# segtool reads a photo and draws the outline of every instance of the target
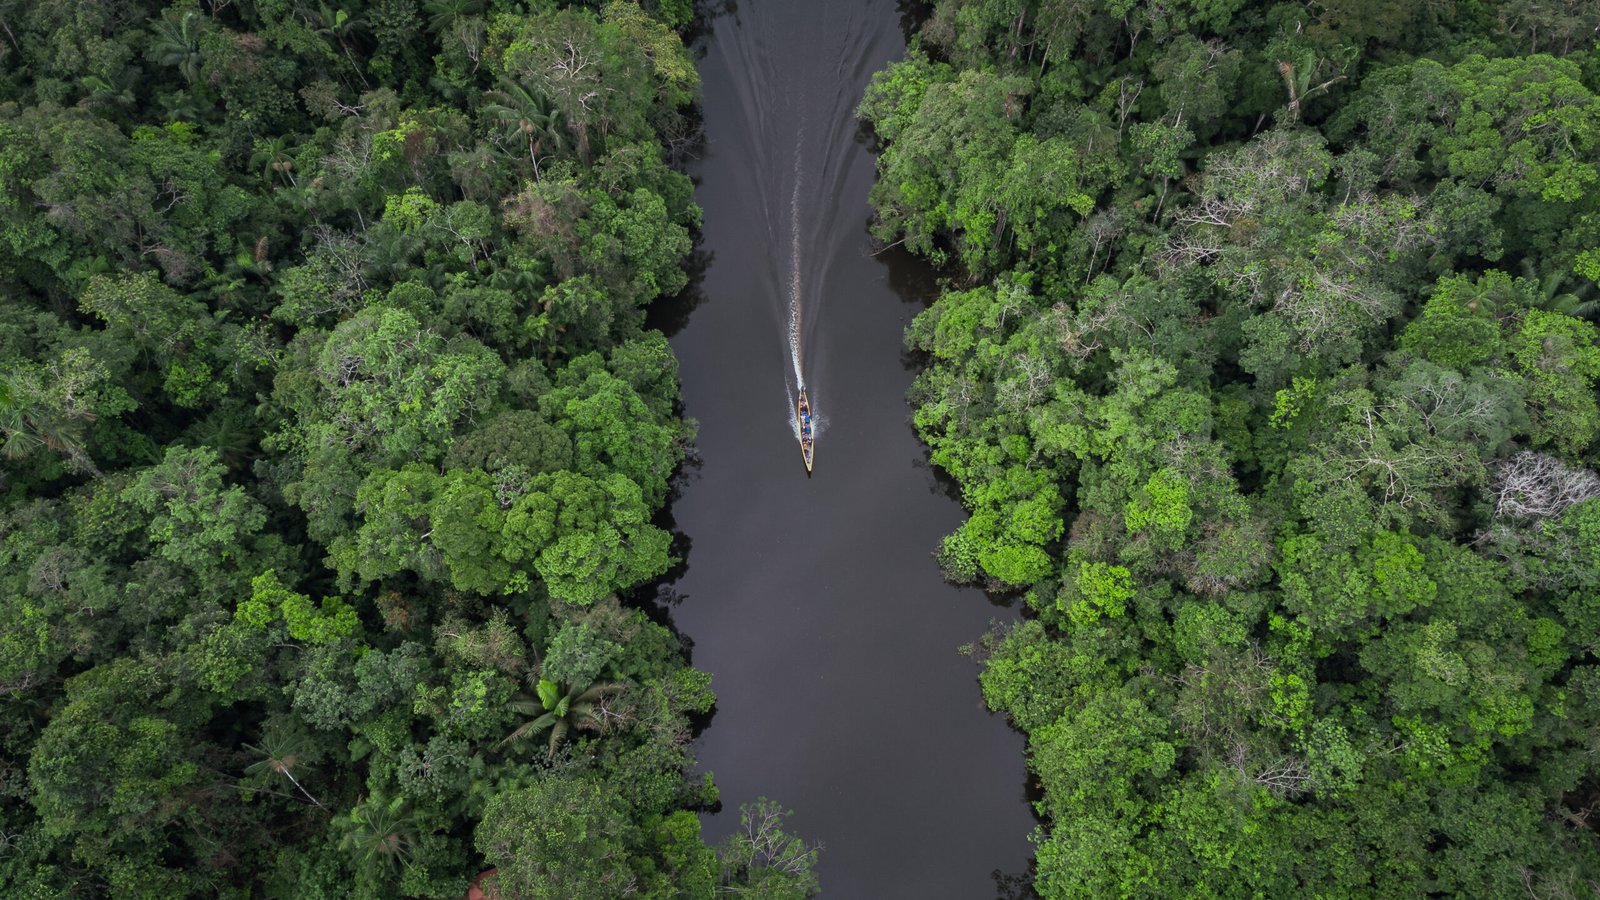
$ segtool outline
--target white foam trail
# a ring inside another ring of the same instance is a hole
[[[801,328],[802,285],[801,253],[802,235],[800,216],[803,180],[802,147],[804,141],[805,123],[802,115],[798,137],[795,142],[794,159],[794,181],[791,199],[790,220],[791,255],[790,262],[789,339],[792,363],[798,389],[805,390],[802,357]]]

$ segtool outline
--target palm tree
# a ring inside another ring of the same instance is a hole
[[[437,36],[443,34],[447,28],[457,20],[483,11],[483,0],[427,0],[425,7],[428,17],[428,29]]]
[[[1491,273],[1470,282],[1465,282],[1459,289],[1468,311],[1489,318],[1497,318],[1508,302],[1514,299],[1515,292],[1510,280],[1498,274]]]
[[[199,80],[203,59],[200,46],[200,40],[209,26],[209,21],[196,10],[190,10],[177,15],[170,12],[159,20],[154,27],[154,33],[147,52],[148,59],[160,65],[176,67],[186,82],[192,85]]]
[[[523,723],[496,746],[503,746],[550,729],[547,758],[552,760],[562,740],[571,728],[601,730],[605,722],[602,702],[606,697],[622,692],[627,686],[620,683],[597,683],[584,689],[574,686],[563,694],[555,682],[539,678],[535,686],[537,696],[523,695],[509,705],[523,715],[537,717]]]
[[[104,106],[126,108],[132,107],[136,100],[132,83],[126,73],[119,77],[119,83],[113,83],[97,75],[86,75],[79,78],[78,83],[85,93],[80,105],[91,108]]]
[[[509,264],[493,269],[489,274],[486,280],[490,287],[500,290],[504,290],[519,296],[535,298],[541,294],[546,282],[545,278],[535,268],[513,264]]]
[[[1295,60],[1278,60],[1278,69],[1285,83],[1288,94],[1287,117],[1291,125],[1300,118],[1303,104],[1312,97],[1326,92],[1335,84],[1345,79],[1344,69],[1348,67],[1348,61],[1339,73],[1317,83],[1313,83],[1329,74],[1337,61],[1320,57],[1314,51],[1306,50]]]
[[[224,465],[232,472],[238,473],[246,469],[259,455],[258,442],[262,435],[254,407],[234,400],[225,400],[202,419],[189,427],[184,435],[198,445],[217,450]]]
[[[352,809],[348,816],[335,820],[335,827],[343,833],[338,848],[351,854],[356,866],[378,876],[394,877],[410,864],[417,840],[415,824],[405,805],[404,796],[391,799],[380,792],[374,792]]]
[[[1569,273],[1560,269],[1540,277],[1531,259],[1524,258],[1522,262],[1524,277],[1518,280],[1518,286],[1529,304],[1537,308],[1578,318],[1594,318],[1600,311],[1600,301],[1593,297],[1595,286],[1592,282],[1585,282],[1571,292],[1563,290],[1569,279]]]
[[[169,122],[187,121],[192,122],[198,120],[209,110],[213,108],[213,104],[202,100],[195,91],[182,89],[159,95],[156,101],[161,110],[163,120]]]
[[[344,9],[336,9],[325,2],[321,2],[310,23],[316,33],[333,39],[343,51],[352,68],[364,87],[371,88],[364,74],[364,66],[357,62],[353,46],[358,35],[367,29],[366,21],[351,15]]]
[[[63,386],[58,378],[54,391],[44,380],[52,374],[52,370],[22,369],[0,377],[0,454],[11,459],[25,459],[40,449],[52,450],[65,456],[72,470],[100,474],[84,448],[84,427],[97,419],[93,407],[76,399],[65,402],[63,395],[70,396],[74,388],[81,390],[88,385],[75,379]]]
[[[270,728],[263,736],[261,746],[246,744],[245,748],[261,757],[244,769],[247,775],[259,778],[277,776],[284,777],[314,805],[320,808],[324,806],[301,783],[294,774],[296,769],[307,768],[306,760],[312,752],[311,744],[304,735]]]
[[[274,173],[285,178],[291,187],[298,186],[293,173],[294,161],[292,154],[295,148],[292,137],[281,134],[269,139],[265,138],[257,139],[250,164],[261,171],[264,179],[270,180]]]
[[[526,85],[507,77],[501,77],[501,89],[489,94],[493,101],[484,107],[484,112],[503,124],[505,141],[514,144],[526,143],[528,157],[533,167],[536,181],[540,176],[540,159],[556,156],[568,149],[567,139],[570,132],[564,121],[564,117],[549,99],[529,89]]]

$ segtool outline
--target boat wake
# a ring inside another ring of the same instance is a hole
[[[788,332],[792,366],[798,391],[806,390],[803,361],[802,324],[801,314],[803,294],[801,222],[800,221],[803,174],[801,150],[804,142],[805,124],[802,112],[799,128],[799,136],[795,143],[793,159],[793,188],[790,200],[790,246],[789,313]]]
[[[712,34],[731,61],[740,95],[740,110],[756,140],[748,147],[748,187],[762,211],[769,251],[767,272],[783,351],[787,353],[785,416],[797,441],[801,440],[795,418],[796,402],[803,393],[811,403],[815,434],[824,430],[827,421],[817,410],[824,372],[814,347],[819,318],[824,311],[824,281],[837,253],[860,236],[840,223],[840,199],[856,144],[854,108],[859,99],[859,85],[875,67],[870,38],[858,26],[855,8],[848,4],[842,17],[820,9],[819,18],[839,22],[839,31],[822,45],[798,44],[777,22],[755,15],[736,29],[720,29]],[[831,84],[834,89],[817,91],[818,84]]]

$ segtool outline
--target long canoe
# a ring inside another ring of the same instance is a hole
[[[796,406],[796,421],[799,434],[803,459],[806,470],[810,473],[813,467],[815,440],[815,433],[813,417],[806,392],[801,390]]]

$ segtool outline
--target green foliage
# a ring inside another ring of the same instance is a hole
[[[512,896],[535,898],[605,898],[619,895],[636,878],[630,864],[629,845],[639,840],[638,828],[629,821],[621,805],[601,786],[586,778],[549,775],[499,793],[488,804],[476,833],[476,846],[497,869],[498,887]]]
[[[396,460],[437,456],[453,429],[489,404],[506,367],[494,353],[467,337],[450,345],[406,311],[375,306],[345,321],[328,336],[312,366],[322,389],[314,407],[303,410],[306,422],[303,441],[313,446],[339,445],[381,459]]]
[[[1193,513],[1190,507],[1188,485],[1174,469],[1161,469],[1143,487],[1142,495],[1138,495],[1126,505],[1125,519],[1128,530],[1134,533],[1149,531],[1159,535],[1170,535],[1180,540],[1193,518]]]
[[[1057,601],[1057,605],[1065,612],[1074,625],[1083,626],[1092,625],[1102,617],[1118,618],[1124,614],[1127,604],[1135,595],[1130,573],[1125,567],[1098,562],[1081,562],[1075,576],[1069,581],[1070,586]]]
[[[801,839],[788,834],[782,827],[788,812],[765,797],[740,807],[741,829],[729,837],[718,849],[717,854],[722,870],[721,891],[779,900],[795,900],[815,895],[818,883],[812,869],[819,852],[817,847],[808,845]]]
[[[689,135],[699,75],[678,33],[694,11],[680,0],[513,4],[470,0],[49,3],[0,4],[0,441],[6,464],[0,508],[0,896],[14,897],[459,897],[487,863],[472,834],[506,831],[527,784],[577,785],[540,796],[580,798],[570,815],[540,821],[596,822],[626,841],[519,835],[502,874],[564,872],[574,889],[546,886],[543,896],[710,895],[728,881],[694,817],[715,791],[696,771],[689,718],[710,711],[709,676],[689,670],[678,636],[610,597],[668,570],[670,535],[652,525],[692,432],[680,416],[676,362],[664,337],[645,328],[645,304],[683,289],[697,210],[689,177],[670,167],[668,145]],[[501,745],[508,733],[547,714],[536,753]]]
[[[1055,488],[1044,474],[1013,466],[1008,469],[1003,480],[992,482],[975,491],[971,502],[982,507],[961,528],[961,539],[978,548],[976,561],[983,571],[999,583],[1020,586],[1036,581],[1049,571],[1050,562],[1042,546],[1058,538],[1063,528],[1059,512],[1061,502]]]
[[[621,651],[622,647],[602,636],[586,622],[575,625],[570,623],[563,625],[552,638],[541,663],[541,675],[553,680],[568,684],[584,684],[593,681]],[[543,696],[542,686],[548,682],[541,679],[541,700]],[[551,708],[548,700],[545,708]]]
[[[225,487],[222,480],[224,472],[214,449],[170,447],[161,463],[144,470],[122,493],[122,499],[152,515],[147,536],[162,557],[200,572],[215,567],[217,563],[237,558],[266,519],[266,511],[238,486]]]
[[[82,348],[69,348],[44,364],[23,359],[8,363],[0,372],[0,450],[8,459],[23,460],[45,455],[44,451],[63,459],[70,470],[92,472],[97,470],[87,447],[88,425],[102,418],[115,416],[135,407],[127,392],[111,383],[111,371]]]
[[[534,684],[536,696],[512,702],[510,707],[522,715],[534,717],[519,726],[501,741],[502,745],[517,742],[550,729],[547,758],[553,760],[570,730],[575,728],[602,731],[608,728],[616,714],[608,705],[608,700],[626,689],[626,684],[601,683],[585,686],[587,682],[578,682],[565,692],[556,682],[541,678]]]
[[[377,470],[358,489],[355,506],[363,521],[354,535],[334,538],[329,557],[346,580],[375,581],[408,569],[423,578],[481,594],[510,593],[529,588],[531,574],[538,574],[553,597],[583,605],[664,572],[670,566],[669,535],[649,523],[649,510],[637,485],[620,473],[597,480],[565,471],[531,477],[511,470],[500,483],[480,470],[455,470],[440,476],[431,466],[414,464],[399,471]]]
[[[252,580],[252,596],[236,610],[236,619],[253,628],[264,628],[268,622],[269,610],[275,607],[282,618],[290,637],[313,644],[334,643],[352,638],[360,625],[355,610],[336,597],[328,598],[314,605],[308,596],[287,590],[277,579],[274,571],[270,570]]]
[[[77,842],[83,856],[100,860],[165,848],[174,837],[165,831],[169,825],[203,823],[203,810],[183,799],[211,779],[196,757],[192,731],[205,720],[206,707],[184,704],[182,697],[169,694],[156,667],[131,660],[122,660],[77,676],[68,684],[63,707],[41,734],[27,774],[40,827],[55,837]]]
[[[1033,888],[1044,897],[1562,895],[1600,869],[1586,822],[1600,681],[1586,663],[1600,629],[1596,571],[1596,338],[1593,303],[1600,111],[1585,19],[1567,10],[1514,2],[1489,15],[1469,4],[1102,3],[939,0],[907,58],[876,74],[857,113],[882,140],[873,234],[959,271],[907,331],[907,346],[925,356],[910,399],[933,462],[955,478],[971,517],[938,548],[945,575],[1000,591],[1025,590],[1028,618],[983,639],[983,696],[1028,734],[1029,765],[1041,788]]]
[[[1274,395],[1274,409],[1267,423],[1273,427],[1287,428],[1296,416],[1302,411],[1307,400],[1314,395],[1316,388],[1316,379],[1295,377],[1290,388],[1279,389]]]
[[[393,883],[413,860],[418,841],[414,819],[408,812],[404,797],[388,798],[380,794],[374,794],[352,808],[347,817],[334,824],[340,834],[339,849],[349,854],[358,873],[369,883]]]
[[[592,356],[573,361],[556,389],[540,398],[541,409],[573,439],[576,471],[596,477],[615,471],[627,476],[644,492],[644,499],[653,507],[665,500],[667,478],[681,459],[680,442],[687,436],[681,425],[651,411],[628,383],[599,368],[599,359]],[[575,374],[587,370],[592,373],[578,382]]]
[[[1474,282],[1461,275],[1441,279],[1418,317],[1409,323],[1401,339],[1401,347],[1407,351],[1442,365],[1463,370],[1492,360],[1499,356],[1503,338],[1494,315],[1510,292],[1510,280],[1502,273],[1492,271]]]
[[[1550,445],[1564,455],[1574,457],[1600,436],[1600,408],[1596,405],[1595,384],[1600,375],[1600,353],[1595,326],[1588,322],[1558,313],[1530,309],[1510,342],[1509,353],[1523,375],[1527,388],[1532,424],[1530,437],[1535,445]]]
[[[1383,622],[1431,602],[1437,589],[1425,572],[1422,554],[1407,536],[1390,532],[1376,532],[1366,546],[1335,553],[1316,535],[1298,535],[1283,541],[1279,575],[1285,609],[1301,616],[1317,635],[1374,634]]]
[[[871,122],[895,108],[886,136],[895,140],[896,152],[883,158],[873,196],[881,221],[874,232],[884,240],[902,234],[907,247],[922,252],[934,251],[936,234],[947,229],[959,238],[962,263],[985,270],[996,261],[997,241],[1003,228],[1002,185],[1007,169],[1013,170],[1011,193],[1019,196],[1039,186],[1021,182],[1026,168],[1043,161],[1030,159],[1037,145],[1029,144],[1014,164],[1011,159],[1018,135],[1012,120],[1028,87],[1026,80],[973,71],[953,77],[949,69],[910,62],[892,76],[875,78],[860,111]],[[1069,173],[1052,173],[1052,177],[1066,177],[1067,196],[1041,200],[1046,203],[1072,203],[1078,192]]]

